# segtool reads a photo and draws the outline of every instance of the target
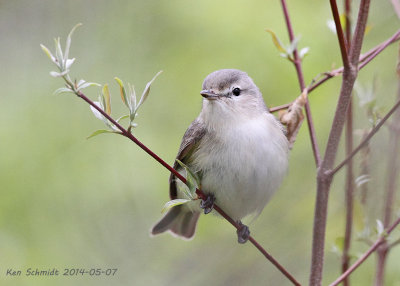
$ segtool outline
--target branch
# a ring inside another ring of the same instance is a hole
[[[311,143],[315,161],[317,167],[320,166],[321,161],[321,157],[316,137],[316,134],[314,125],[308,100],[308,97],[305,106],[306,115],[309,131]],[[300,87],[300,92],[303,93],[305,88],[306,88],[303,74],[302,69],[301,60],[298,55],[297,46],[293,52],[293,56],[294,60],[293,62],[296,70],[299,83]],[[293,42],[294,38],[293,28],[292,27],[290,18],[286,2],[286,0],[281,0],[281,3],[286,23],[288,31],[290,42]]]
[[[387,173],[386,190],[384,195],[383,216],[383,226],[387,228],[392,220],[393,210],[393,205],[395,201],[395,193],[396,189],[399,165],[398,162],[398,158],[400,134],[400,130],[398,127],[400,120],[400,112],[397,111],[393,116],[394,117],[390,125],[390,135],[388,147],[388,156],[389,154],[387,169]],[[378,249],[377,252],[378,260],[377,258],[376,269],[375,285],[384,285],[384,274],[387,257],[391,247],[386,239]],[[397,100],[400,100],[400,48],[399,51],[398,61],[396,71],[398,78]]]
[[[322,281],[323,266],[324,260],[325,238],[327,215],[329,192],[333,176],[327,173],[333,166],[336,156],[342,131],[344,126],[347,110],[349,105],[354,84],[358,71],[357,67],[369,10],[369,6],[370,0],[360,0],[359,13],[356,29],[349,53],[349,61],[344,63],[343,75],[339,98],[337,105],[335,114],[329,135],[325,154],[317,175],[317,191],[314,217],[312,255],[310,280],[310,285],[315,286],[321,285]],[[338,32],[338,37],[341,35]]]
[[[385,203],[384,226],[387,227],[392,219],[393,205],[395,201],[395,192],[397,183],[399,166],[398,162],[398,158],[400,135],[400,130],[398,126],[400,122],[400,113],[398,110],[395,114],[390,126],[392,126],[389,141],[389,152],[388,169],[387,188],[386,201]],[[398,57],[398,61],[396,70],[398,79],[397,100],[400,101],[400,47],[399,45]]]
[[[391,44],[399,40],[400,40],[400,29],[388,39],[383,42],[362,55],[361,55],[359,60],[360,64],[357,69],[360,70],[363,68],[371,61],[376,57],[386,48]],[[328,80],[334,77],[341,75],[343,72],[343,67],[338,68],[329,72],[325,72],[323,78],[322,78],[316,82],[311,84],[308,88],[308,92],[309,94],[315,89]],[[277,106],[269,109],[271,113],[276,112],[280,110],[287,109],[292,103]]]
[[[365,30],[368,18],[368,14],[370,5],[370,0],[362,0],[360,3],[358,17],[355,30],[353,40],[352,38],[351,48],[349,52],[349,56],[350,64],[354,66],[358,66],[359,58],[364,37],[365,33]]]
[[[400,4],[399,0],[391,0],[391,2],[395,11],[396,14],[399,19],[400,19]]]
[[[336,28],[337,36],[339,43],[341,54],[343,64],[345,68],[349,67],[349,60],[347,52],[347,45],[346,41],[340,21],[340,19],[339,12],[337,7],[336,0],[330,0],[330,4],[334,21]]]
[[[360,62],[361,63],[359,69],[363,68],[366,65],[379,54],[388,46],[393,43],[399,40],[400,38],[400,30],[398,30],[394,35],[384,42],[379,45],[375,48],[366,53],[367,54],[364,59],[361,59]]]
[[[400,238],[396,240],[389,245],[389,249],[390,249],[400,244]]]
[[[184,177],[161,158],[146,146],[142,143],[131,133],[123,127],[115,120],[105,112],[98,106],[81,92],[79,91],[75,94],[85,101],[99,112],[120,130],[121,132],[120,134],[126,137],[132,141],[136,144],[158,162],[176,176],[181,181],[186,184],[186,178]],[[249,240],[275,267],[295,285],[302,285],[281,265],[250,235]],[[214,204],[214,209],[237,229],[240,228],[237,222],[235,221],[222,210],[218,205]],[[196,188],[196,193],[201,199],[205,199],[206,197],[202,190]]]
[[[373,252],[377,250],[377,249],[386,239],[387,235],[388,235],[393,231],[395,227],[400,224],[400,216],[391,226],[384,231],[384,235],[383,235],[371,246],[369,250],[360,257],[347,271],[340,276],[332,283],[328,286],[335,286],[339,284],[363,263]]]
[[[348,157],[347,157],[333,169],[331,171],[327,171],[329,175],[333,175],[338,171],[352,159],[365,145],[378,131],[396,110],[400,105],[400,98],[396,103],[390,110],[379,122],[369,133],[357,147],[350,153]]]
[[[343,246],[342,259],[342,272],[344,272],[348,269],[350,261],[350,253],[352,233],[353,223],[354,195],[353,170],[353,163],[351,159],[347,166],[346,172],[345,193],[345,210],[346,214],[345,225],[345,229]],[[353,100],[351,99],[348,109],[346,121],[345,132],[345,149],[346,155],[350,154],[353,149]],[[351,37],[351,24],[350,20],[351,8],[351,0],[345,0],[345,9],[344,13],[345,17],[345,23],[346,33],[345,37],[346,41],[346,51],[350,49]],[[349,286],[349,279],[345,279],[342,286]]]
[[[108,85],[104,85],[101,95],[99,97],[99,102],[93,102],[80,91],[88,86],[95,85],[100,86],[96,83],[88,83],[83,80],[73,82],[70,77],[69,72],[75,58],[69,59],[68,54],[71,43],[71,37],[75,29],[82,24],[78,24],[72,29],[67,38],[65,52],[63,53],[59,37],[55,39],[56,52],[54,56],[46,46],[40,45],[42,49],[48,57],[57,67],[59,72],[53,71],[49,73],[54,77],[62,77],[66,84],[66,87],[57,89],[55,93],[61,93],[66,92],[73,93],[85,101],[89,104],[95,116],[103,121],[113,131],[105,130],[100,130],[89,136],[92,137],[105,132],[110,133],[116,133],[128,138],[136,144],[158,162],[176,176],[180,180],[188,186],[188,181],[178,172],[168,164],[160,157],[137,139],[131,132],[132,125],[134,126],[132,121],[136,115],[137,110],[149,94],[151,84],[155,79],[159,73],[149,82],[148,82],[138,103],[136,103],[136,96],[134,90],[130,86],[129,96],[128,96],[121,80],[115,78],[120,86],[121,97],[123,102],[129,109],[129,115],[115,120],[111,117],[110,95],[108,89]],[[255,239],[251,237],[251,241],[260,252],[269,260],[295,285],[300,285],[280,264],[259,245]],[[214,204],[216,211],[234,226],[238,231],[242,227],[226,214],[221,208]],[[129,127],[127,130],[118,123],[119,120],[127,117],[130,119]],[[195,193],[202,199],[207,198],[200,189],[196,188]]]

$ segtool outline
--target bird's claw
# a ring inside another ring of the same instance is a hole
[[[247,242],[250,236],[250,232],[249,227],[243,224],[239,221],[238,224],[239,224],[239,228],[237,230],[238,239],[238,243],[243,244]]]
[[[206,199],[202,199],[200,205],[201,208],[204,209],[204,214],[207,214],[211,212],[213,208],[215,199],[215,196],[212,194],[208,194],[206,197]]]

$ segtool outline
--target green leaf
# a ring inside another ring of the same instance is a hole
[[[68,35],[66,42],[65,53],[65,65],[67,68],[67,64],[69,52],[71,43],[71,39],[72,35],[76,28],[77,28],[83,24],[79,23],[75,25],[72,29]]]
[[[194,199],[195,197],[196,188],[200,185],[200,181],[198,177],[195,173],[191,171],[189,167],[182,162],[180,160],[176,159],[177,163],[183,168],[185,169],[186,173],[186,185],[188,186],[189,192],[188,194],[187,194],[189,198]]]
[[[176,206],[184,204],[191,201],[192,200],[186,199],[173,199],[175,200],[168,201],[164,206],[161,212],[163,213],[168,210]]]
[[[98,135],[106,133],[116,133],[115,131],[107,130],[101,129],[103,130],[98,130],[94,132],[85,139],[89,139]]]
[[[62,77],[66,75],[67,73],[68,75],[69,70],[66,70],[62,72],[58,72],[52,71],[51,70],[50,75],[54,77]]]
[[[129,83],[128,82],[129,94],[129,99],[128,103],[130,112],[131,120],[132,122],[136,115],[134,111],[136,110],[137,101],[136,98],[136,92],[134,86]]]
[[[63,87],[58,89],[53,93],[56,95],[63,93],[74,93],[71,89],[66,87]]]
[[[122,80],[117,77],[113,78],[116,80],[120,87],[120,92],[121,98],[124,104],[129,108],[129,107],[127,99],[126,91],[123,83]]]
[[[105,100],[105,105],[104,103],[105,108],[105,112],[109,115],[111,114],[111,98],[108,86],[108,84],[106,84],[103,86],[102,93]]]
[[[152,79],[151,81],[147,83],[145,88],[143,92],[140,100],[135,109],[135,113],[138,109],[143,103],[147,98],[149,94],[151,85],[154,81],[162,72],[163,71],[159,71]]]
[[[56,59],[55,58],[47,47],[41,44],[40,45],[42,49],[49,58],[53,63],[56,63]]]
[[[385,233],[385,229],[383,224],[381,220],[377,219],[379,220],[376,220],[377,226],[376,225],[376,229],[378,236],[384,235],[383,234]]]
[[[340,23],[344,32],[346,29],[346,15],[344,14],[340,14],[339,19],[340,19]]]
[[[71,58],[73,59],[66,59],[65,64],[65,69],[69,69],[74,62],[75,60],[75,58]]]
[[[115,121],[119,123],[119,121],[124,119],[129,118],[129,115],[125,115],[120,117]]]
[[[299,40],[300,42],[301,36],[298,36],[297,38],[296,36],[290,44],[288,50],[287,48],[287,53],[289,54],[293,54],[294,50],[296,50],[298,45]]]
[[[287,52],[282,43],[280,40],[272,30],[268,29],[265,30],[265,31],[271,34],[273,42],[277,49],[282,53],[287,53]]]
[[[91,111],[92,111],[96,118],[97,118],[103,121],[107,119],[97,110],[97,109],[92,106],[90,106]],[[98,106],[101,109],[103,109],[102,103],[99,101],[95,101],[94,104]]]
[[[78,82],[77,89],[78,91],[88,87],[91,86],[101,86],[100,84],[92,82],[87,82],[83,80],[81,80]]]
[[[300,59],[303,59],[308,53],[310,49],[309,47],[305,47],[303,48],[299,51],[299,55]]]
[[[335,240],[335,246],[341,251],[339,252],[343,252],[344,246],[344,238],[342,235],[341,237],[337,237]]]
[[[57,65],[59,66],[60,70],[64,71],[64,59],[62,50],[60,42],[60,38],[59,37],[54,39],[55,40],[56,54]]]

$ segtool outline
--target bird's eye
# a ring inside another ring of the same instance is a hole
[[[239,96],[241,91],[240,88],[234,88],[232,92],[234,94],[232,95]]]

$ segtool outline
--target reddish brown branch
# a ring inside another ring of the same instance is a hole
[[[396,103],[390,110],[379,122],[369,133],[357,147],[350,153],[348,157],[347,157],[340,163],[334,168],[330,171],[326,171],[329,175],[333,175],[338,171],[352,159],[368,142],[378,131],[396,110],[400,105],[400,101],[399,99]]]
[[[313,238],[310,280],[310,285],[315,286],[320,286],[322,282],[322,277],[324,260],[325,238],[329,192],[333,177],[328,172],[333,166],[336,157],[342,131],[344,126],[347,110],[349,105],[354,84],[358,71],[357,67],[361,49],[363,38],[368,16],[370,0],[361,0],[360,2],[358,19],[354,36],[349,53],[348,61],[343,62],[344,66],[342,82],[338,101],[335,114],[330,131],[327,144],[326,151],[317,175],[317,191],[314,217]],[[343,37],[343,33],[337,33],[338,37]],[[344,39],[339,39],[339,43],[344,43]],[[332,10],[335,10],[333,6]]]
[[[388,39],[383,42],[362,55],[360,57],[358,69],[359,71],[363,68],[371,61],[376,57],[386,48],[391,44],[399,40],[400,38],[400,30],[399,30]],[[343,67],[339,68],[329,72],[324,73],[324,76],[319,80],[308,87],[308,92],[309,94],[315,89],[328,80],[334,77],[341,75],[343,72]],[[270,112],[276,112],[280,110],[286,109],[292,104],[290,103],[270,108]]]
[[[388,149],[388,156],[387,174],[386,189],[384,197],[383,212],[383,224],[386,229],[392,220],[393,212],[393,205],[395,201],[395,194],[398,177],[399,166],[398,159],[400,136],[400,130],[399,126],[400,118],[400,112],[397,110],[393,117],[392,121],[389,126],[390,134]],[[377,286],[384,285],[384,277],[385,267],[390,248],[389,242],[385,239],[381,246],[377,249],[377,256],[375,284]],[[398,79],[397,100],[400,100],[400,46],[399,51],[396,73],[397,72]]]
[[[143,150],[163,166],[176,176],[181,181],[186,184],[186,179],[178,172],[167,163],[160,157],[151,150],[137,139],[133,134],[129,132],[98,106],[81,92],[78,92],[76,95],[85,101],[99,112],[120,130],[120,134],[128,138],[136,144]],[[295,285],[302,285],[281,265],[252,237],[248,238],[252,244],[286,277]],[[237,229],[239,229],[238,223],[236,222],[221,209],[218,205],[214,204],[214,209]],[[201,189],[196,189],[196,194],[201,198],[205,198],[204,194]]]
[[[390,125],[390,130],[389,149],[390,147],[389,154],[388,163],[387,192],[386,199],[384,207],[385,212],[383,222],[385,227],[387,227],[392,219],[393,211],[393,204],[395,200],[395,193],[398,177],[398,171],[399,167],[398,160],[399,147],[400,135],[400,111],[395,111],[397,112],[393,115],[393,119]],[[398,56],[398,61],[396,70],[398,79],[397,96],[397,100],[400,101],[400,47],[399,45]]]
[[[346,173],[345,194],[345,212],[346,210],[345,228],[342,258],[342,273],[348,269],[350,261],[350,253],[352,233],[353,221],[354,194],[353,171],[353,163],[351,159],[347,165]],[[346,121],[345,132],[345,149],[346,155],[349,155],[353,149],[353,108],[352,99],[350,99],[350,103],[348,109]],[[345,0],[344,2],[345,9],[344,13],[345,17],[346,47],[347,52],[350,48],[351,38],[351,23],[350,19],[351,9],[351,0]],[[349,286],[350,282],[347,277],[343,282],[343,286]]]
[[[350,257],[350,252],[352,232],[353,218],[354,193],[353,174],[353,163],[351,159],[347,165],[346,172],[345,195],[345,207],[346,213],[344,238],[342,260],[342,272],[346,271],[349,265]],[[350,102],[348,109],[345,133],[346,140],[345,144],[346,154],[350,154],[353,148],[353,123],[352,102]],[[348,279],[345,279],[344,286],[348,286],[349,282]]]
[[[342,61],[345,68],[349,67],[349,60],[347,50],[347,45],[346,41],[340,21],[340,17],[336,2],[336,0],[330,0],[330,4],[335,25],[341,53]]]
[[[320,166],[321,158],[319,149],[316,137],[316,133],[311,113],[311,111],[308,98],[305,105],[305,109],[308,126],[311,143],[314,157],[315,161],[317,167]],[[306,87],[305,83],[302,69],[301,60],[298,55],[297,46],[293,52],[294,64],[296,71],[300,87],[300,92],[303,93]],[[292,44],[295,38],[286,2],[286,0],[281,0],[281,3],[287,28],[288,29],[289,39]]]
[[[386,229],[385,233],[386,235],[382,235],[368,250],[368,251],[363,254],[348,270],[339,277],[332,283],[328,286],[335,286],[339,284],[363,263],[373,252],[377,250],[377,249],[385,240],[386,236],[390,234],[400,223],[400,216],[390,227]]]

